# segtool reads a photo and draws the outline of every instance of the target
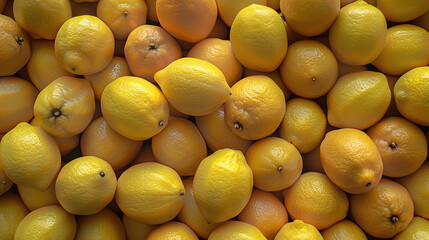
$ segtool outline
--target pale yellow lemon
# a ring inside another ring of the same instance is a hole
[[[428,239],[429,237],[429,220],[419,217],[414,217],[413,219],[404,231],[401,232],[394,237],[393,240],[419,240]]]
[[[17,228],[15,233],[14,240],[41,239],[50,239],[67,240],[72,239],[75,237],[77,225],[76,223],[75,216],[70,214],[61,207],[62,206],[55,205],[51,205],[33,211],[27,215],[20,223]]]
[[[206,61],[200,59],[187,57],[176,60],[163,69],[157,72],[154,76],[155,81],[159,84],[163,93],[172,106],[179,111],[189,115],[198,116],[205,115],[215,111],[219,107],[229,99],[231,92],[224,75],[221,70],[214,65]]]
[[[286,109],[286,104],[283,92],[273,80],[266,76],[260,75],[246,77],[237,82],[231,89],[232,95],[225,105],[225,120],[228,126],[237,136],[249,140],[256,140],[270,135],[278,128],[284,116]]]
[[[253,143],[246,152],[246,159],[253,173],[255,187],[265,191],[279,191],[289,187],[296,181],[301,174],[303,166],[301,155],[297,149],[290,142],[278,137],[267,137]]]
[[[59,65],[55,56],[54,41],[44,40],[35,40],[31,42],[31,46],[32,52],[31,56],[26,66],[28,74],[32,82],[40,91],[52,82],[58,78],[62,76],[75,76],[74,74],[70,73],[65,70]]]
[[[105,87],[116,79],[123,76],[130,76],[132,75],[126,59],[122,57],[114,56],[108,66],[101,71],[90,75],[84,75],[85,79],[89,81],[94,91],[95,96],[97,100],[100,100]]]
[[[22,200],[30,211],[33,211],[39,208],[51,205],[59,205],[59,203],[56,197],[55,190],[55,182],[53,182],[49,187],[49,188],[44,191],[42,191],[29,187],[24,186],[22,185],[18,185],[18,190]]]
[[[32,84],[25,80],[17,77],[9,76],[11,77],[0,77],[0,101],[4,107],[0,113],[0,132],[5,133],[14,128],[18,123],[22,122],[26,122],[33,118],[34,114],[33,106],[38,94],[37,90]]]
[[[197,239],[199,239],[195,233],[185,224],[180,222],[175,221],[171,221],[155,228],[148,236],[147,239],[148,240],[173,239],[199,240]]]
[[[208,240],[217,240],[230,239],[251,240],[265,240],[267,239],[258,228],[248,223],[240,221],[227,221],[221,225],[212,232],[208,238]]]
[[[245,157],[241,151],[226,148],[218,151],[207,157],[201,162],[195,174],[193,184],[193,196],[202,216],[206,219],[208,223],[217,223],[226,221],[238,215],[243,210],[250,198],[253,186],[253,178],[252,171],[246,161]]]
[[[425,53],[429,51],[429,45],[425,43],[429,42],[429,32],[418,26],[410,24],[401,24],[388,28],[385,45],[382,51],[372,63],[377,69],[386,74],[399,76],[414,68],[422,66],[427,66],[429,63],[429,55]]]
[[[283,190],[284,202],[287,210],[292,219],[299,219],[313,225],[319,230],[325,229],[342,220],[347,216],[349,206],[349,202],[346,193],[336,186],[325,174],[314,172],[306,172],[300,176],[296,182],[289,188]]]
[[[193,177],[190,177],[182,181],[186,189],[185,202],[183,206],[178,215],[178,219],[182,222],[186,224],[200,237],[206,239],[209,237],[210,233],[220,225],[220,223],[208,223],[201,214],[194,199],[193,192]]]
[[[157,161],[176,170],[180,176],[193,176],[200,163],[207,155],[207,148],[203,137],[195,124],[188,120],[182,118],[170,117],[169,123],[163,131],[153,137],[151,144],[153,153]]]
[[[360,129],[365,129],[373,125],[383,117],[389,106],[391,101],[391,93],[386,76],[382,73],[370,71],[361,71],[347,74],[339,78],[336,82],[334,86],[327,95],[327,105],[328,109],[327,114],[327,119],[332,126],[343,128],[348,127]]]
[[[113,56],[115,43],[113,34],[109,27],[97,17],[88,15],[83,15],[68,19],[61,27],[58,32],[55,39],[55,53],[57,60],[61,67],[67,71],[75,74],[84,75],[93,74],[102,70],[110,63]]]
[[[101,108],[103,116],[111,128],[123,136],[130,139],[138,141],[144,140],[150,138],[160,132],[168,124],[169,110],[168,103],[162,92],[154,85],[148,81],[139,77],[125,76],[116,79],[105,88],[101,97]]]
[[[327,123],[326,115],[320,106],[314,101],[302,98],[293,98],[287,102],[287,109],[282,123],[279,129],[280,136],[294,145],[298,149],[300,153],[307,153],[319,146],[324,137],[326,129]]]
[[[180,177],[173,169],[159,163],[152,162],[148,162],[135,165],[125,170],[119,178],[115,198],[118,205],[125,215],[137,221],[147,224],[161,224],[169,221],[176,217],[184,204],[186,192]]]
[[[244,68],[243,74],[243,78],[246,77],[256,75],[264,75],[272,79],[280,88],[283,91],[285,98],[286,101],[290,98],[292,94],[290,91],[285,85],[282,79],[279,69],[275,70],[277,71],[269,72],[262,72],[246,68]]]
[[[107,206],[113,198],[115,193],[117,180],[114,171],[108,162],[93,156],[84,156],[71,161],[64,166],[59,173],[55,185],[55,190],[56,196],[59,202],[64,209],[73,214],[80,215],[88,215],[97,213]]]
[[[346,219],[341,221],[322,231],[322,235],[325,240],[339,240],[343,239],[354,240],[367,240],[367,238],[364,232],[353,222],[349,220]]]
[[[272,72],[282,63],[287,51],[287,36],[285,27],[283,21],[276,11],[269,7],[257,4],[252,4],[244,8],[239,12],[231,26],[230,39],[233,51],[238,60],[244,67],[265,72]]]
[[[320,233],[313,225],[306,223],[301,220],[295,220],[292,222],[286,223],[277,234],[274,240],[322,240],[324,239]]]
[[[70,1],[64,0],[47,0],[42,1],[24,0],[15,0],[13,3],[13,12],[16,22],[35,39],[39,39],[39,38],[52,40],[55,39],[57,32],[65,21],[72,17],[72,11]]]
[[[31,126],[29,123],[22,122],[4,136],[0,143],[0,152],[3,169],[10,180],[17,184],[35,188],[41,191],[45,190],[51,185],[60,169],[61,157],[59,149],[55,139],[38,127]]]
[[[268,1],[266,0],[245,0],[240,1],[222,0],[216,0],[216,1],[218,8],[219,15],[223,22],[230,28],[235,18],[240,11],[244,8],[251,5],[252,4],[257,4],[266,6]]]
[[[98,213],[92,215],[86,216],[80,216],[77,222],[77,230],[75,240],[125,240],[126,238],[125,231],[120,218],[112,211],[106,208]]]
[[[19,196],[19,195],[9,192],[0,196],[0,216],[2,216],[0,219],[0,239],[9,240],[14,240],[15,231],[19,224],[29,212]]]
[[[376,4],[378,9],[382,11],[387,20],[394,22],[406,22],[414,19],[422,15],[429,10],[429,2],[422,0],[409,0],[405,1],[397,0],[377,0]]]
[[[64,76],[57,79],[44,88],[39,94],[34,105],[34,111],[35,119],[42,129],[54,136],[64,138],[74,136],[84,131],[90,122],[95,112],[95,102],[94,93],[89,82],[84,79],[66,76]]]
[[[113,170],[119,170],[127,166],[138,154],[142,146],[143,142],[141,141],[135,141],[124,137],[116,132],[109,126],[104,118],[100,117],[92,122],[85,130],[80,143],[82,154],[84,156],[94,156],[102,159],[108,162],[112,166]]]
[[[429,66],[419,67],[411,70],[406,73],[399,78],[394,87],[394,95],[396,106],[399,111],[404,117],[413,122],[420,125],[429,126],[429,80]]]
[[[346,6],[341,9],[339,15],[329,31],[329,41],[332,50],[340,61],[352,65],[365,65],[374,61],[384,48],[387,32],[387,24],[382,12],[378,9],[362,0],[359,0]]]

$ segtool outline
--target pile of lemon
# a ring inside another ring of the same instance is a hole
[[[261,239],[290,240],[348,240],[388,238],[396,240],[429,239],[429,163],[428,159],[429,110],[429,0],[38,0],[0,0],[0,240],[155,240],[162,239],[257,240]]]

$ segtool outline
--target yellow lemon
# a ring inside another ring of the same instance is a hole
[[[171,221],[169,222],[164,224],[160,226],[155,229],[148,235],[147,240],[151,240],[170,239],[174,238],[175,239],[197,240],[199,239],[195,233],[185,224],[180,222],[175,221]]]
[[[197,205],[203,217],[210,223],[216,223],[223,222],[238,215],[243,210],[250,198],[253,186],[253,178],[252,171],[247,162],[242,152],[238,150],[226,149],[222,149],[205,158],[200,164],[194,176],[193,188],[194,198]]]
[[[33,188],[20,185],[17,186],[18,188],[19,193],[22,199],[22,200],[30,211],[33,211],[39,208],[51,205],[59,205],[59,203],[56,197],[55,190],[55,182],[53,182],[49,187],[49,188],[44,191],[41,191]]]
[[[169,221],[176,217],[183,205],[185,200],[185,189],[179,175],[171,168],[159,163],[152,162],[148,162],[135,165],[125,170],[119,178],[115,199],[119,207],[125,215],[137,221],[147,224],[161,224]]]
[[[422,15],[429,10],[429,2],[425,0],[409,0],[405,1],[397,0],[377,0],[377,8],[381,10],[385,16],[387,20],[394,22],[406,22],[414,19]]]
[[[419,67],[411,70],[406,73],[399,78],[394,87],[394,94],[396,106],[399,111],[404,117],[413,122],[420,125],[429,126],[429,67],[425,66],[426,67]]]
[[[429,32],[418,26],[410,24],[401,24],[388,28],[385,45],[382,51],[372,63],[377,69],[386,74],[399,76],[414,68],[422,66],[427,66],[429,63],[429,55],[425,53],[429,52]]]
[[[329,227],[345,218],[347,214],[349,206],[349,202],[346,193],[339,188],[324,174],[316,172],[306,172],[300,176],[296,182],[289,188],[283,190],[284,201],[288,214],[293,219],[299,219],[307,223],[311,224],[319,230]]]
[[[429,220],[419,217],[414,217],[412,221],[410,223],[405,230],[396,235],[392,240],[418,240],[429,239]]]
[[[12,187],[13,183],[7,176],[4,171],[1,162],[1,155],[0,158],[0,196],[7,192]]]
[[[164,94],[173,107],[179,111],[189,115],[198,116],[205,115],[213,112],[225,102],[229,99],[231,92],[224,75],[216,66],[206,61],[200,59],[187,57],[176,60],[163,69],[154,74],[154,78],[161,88]]]
[[[0,216],[2,216],[0,219],[0,239],[5,240],[13,240],[15,233],[17,227],[24,217],[28,214],[28,210],[18,195],[13,193],[8,192],[0,196]]]
[[[132,219],[125,215],[123,215],[122,218],[122,223],[124,227],[125,232],[127,240],[134,240],[147,239],[147,238],[151,231],[155,229],[157,225],[150,225],[142,223],[139,222]]]
[[[68,19],[60,28],[55,39],[55,53],[57,60],[61,67],[67,71],[75,74],[84,75],[92,74],[101,71],[110,63],[114,53],[115,42],[113,34],[109,27],[97,17],[88,15],[84,15]]]
[[[286,56],[287,48],[287,36],[285,27],[283,21],[276,11],[269,7],[257,4],[251,4],[251,5],[242,9],[237,15],[231,26],[230,39],[234,54],[238,60],[244,67],[259,71],[268,72],[274,71],[281,63]]]
[[[235,18],[240,11],[244,8],[251,5],[252,4],[267,5],[267,0],[243,0],[239,1],[221,0],[216,0],[216,1],[218,8],[219,15],[223,22],[230,28]]]
[[[362,0],[359,0],[342,8],[341,9],[339,15],[329,31],[329,42],[332,50],[340,61],[352,65],[365,65],[374,61],[381,52],[383,50],[387,34],[387,24],[383,14],[380,10]]]
[[[240,221],[229,221],[224,223],[214,230],[209,236],[208,240],[219,240],[230,239],[251,240],[267,240],[267,239],[258,228],[248,223]]]
[[[95,110],[95,100],[93,91],[90,84],[87,80],[68,76],[64,76],[57,79],[51,83],[40,92],[34,104],[34,109],[35,121],[37,121],[41,128],[54,136],[64,138],[74,136],[82,132],[88,125],[93,117]]]
[[[277,234],[274,240],[322,240],[324,239],[318,230],[312,225],[304,222],[300,220],[295,220],[292,222],[286,223]]]
[[[56,205],[52,205],[37,209],[28,214],[20,223],[17,228],[15,233],[14,240],[43,239],[48,239],[67,240],[72,239],[75,237],[77,225],[76,223],[75,216],[70,214],[66,211],[60,206]]]
[[[126,238],[125,231],[120,218],[112,211],[106,208],[99,212],[95,214],[86,216],[80,216],[77,223],[77,230],[75,240],[125,240]]]
[[[34,188],[42,191],[47,189],[51,185],[60,169],[61,157],[59,149],[55,139],[38,127],[34,127],[25,122],[19,124],[5,135],[0,142],[0,151],[3,169],[6,174],[14,183]]]
[[[325,240],[337,240],[341,239],[356,240],[367,240],[367,238],[364,232],[353,222],[349,220],[346,219],[341,221],[322,231],[322,235]]]
[[[320,106],[314,101],[302,98],[293,98],[287,102],[287,109],[282,124],[280,125],[279,132],[280,136],[294,145],[298,149],[300,153],[307,153],[319,146],[324,137],[326,129],[327,123],[326,115]]]
[[[327,119],[332,126],[342,128],[351,127],[349,128],[365,129],[373,125],[383,117],[389,106],[391,101],[391,93],[386,76],[382,73],[369,71],[364,71],[347,74],[339,78],[334,86],[327,95],[327,105],[328,109],[327,114]]]
[[[200,237],[206,239],[209,237],[210,233],[220,225],[219,223],[208,223],[201,214],[194,199],[193,186],[193,176],[184,180],[183,183],[186,189],[185,202],[181,210],[178,215],[178,219],[182,222],[186,224]]]
[[[156,86],[144,79],[137,77],[125,76],[116,79],[105,88],[101,97],[101,108],[103,116],[111,128],[123,136],[130,139],[138,141],[144,140],[150,138],[160,132],[168,124],[169,110],[168,103],[163,94]]]
[[[228,126],[236,135],[244,139],[251,140],[256,140],[270,135],[278,128],[284,116],[286,109],[286,104],[284,95],[282,91],[272,79],[266,76],[260,75],[256,75],[243,78],[234,85],[231,89],[232,95],[225,105],[225,120]]]
[[[294,145],[284,139],[276,137],[268,137],[257,141],[252,144],[247,151],[245,157],[253,173],[255,187],[265,191],[279,191],[289,187],[296,181],[301,174],[303,166],[301,155]]]
[[[58,175],[55,186],[56,196],[60,204],[70,213],[78,215],[87,215],[94,214],[102,210],[113,199],[117,182],[115,173],[109,163],[99,158],[92,156],[85,156],[73,160],[66,164],[61,170]]]
[[[51,40],[55,39],[57,32],[66,20],[72,17],[72,11],[70,1],[64,0],[42,0],[44,1],[36,0],[37,1],[29,0],[17,0],[13,2],[13,14],[18,24],[34,38],[37,39],[42,38]]]

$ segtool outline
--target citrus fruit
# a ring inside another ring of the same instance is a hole
[[[138,141],[144,140],[150,138],[160,132],[168,124],[169,110],[167,101],[161,91],[154,85],[148,81],[139,77],[127,76],[118,78],[108,85],[103,92],[101,99],[101,108],[103,116],[110,127],[115,131],[127,138]]]
[[[215,0],[190,0],[186,1],[176,0],[156,0],[156,14],[161,25],[164,29],[176,38],[189,42],[197,42],[207,37],[213,28],[215,24],[217,16],[217,6]]]
[[[428,154],[426,137],[422,130],[416,125],[409,121],[400,117],[388,117],[383,119],[369,129],[367,131],[368,136],[373,140],[377,147],[383,161],[383,175],[390,177],[401,177],[409,175],[417,171],[424,162]]]
[[[129,164],[129,166],[133,166],[144,162],[156,162],[156,159],[153,153],[152,149],[151,144],[144,144],[140,151],[133,161]]]
[[[225,24],[230,28],[235,18],[240,11],[244,8],[251,5],[252,4],[267,5],[267,0],[243,0],[239,1],[221,0],[216,0],[216,1],[218,8],[219,16]]]
[[[175,238],[176,239],[198,240],[199,239],[195,233],[185,224],[180,222],[175,221],[171,221],[169,222],[164,224],[158,227],[151,231],[152,232],[148,235],[147,240],[169,239]]]
[[[330,125],[341,128],[354,128],[362,130],[372,126],[382,118],[386,112],[391,102],[391,93],[386,76],[382,73],[370,71],[361,71],[347,74],[339,78],[336,82],[334,86],[327,95],[327,105],[328,109],[327,114],[327,118]]]
[[[329,41],[332,50],[340,61],[352,65],[365,65],[374,61],[384,48],[387,32],[387,24],[383,14],[380,10],[362,0],[358,0],[342,8],[336,20],[330,29],[329,34]]]
[[[368,71],[368,69],[366,65],[351,65],[340,62],[342,61],[337,61],[338,65],[338,77],[341,77],[349,73],[363,71]],[[387,75],[386,77],[388,77]]]
[[[22,200],[30,211],[33,211],[39,208],[51,205],[60,205],[56,197],[55,190],[55,182],[53,182],[49,187],[49,188],[44,191],[42,191],[29,187],[21,185],[18,185],[18,190]]]
[[[269,7],[257,4],[252,4],[244,8],[239,12],[231,26],[230,35],[230,39],[232,46],[233,52],[237,59],[244,67],[265,72],[272,72],[282,63],[287,51],[287,36],[283,21],[276,11]]]
[[[372,236],[379,238],[391,238],[406,228],[413,218],[414,212],[413,202],[406,188],[401,185],[400,184],[387,179],[382,179],[375,188],[368,192],[360,194],[355,194],[349,195],[350,203],[350,213],[355,222],[367,233]]]
[[[338,66],[336,58],[329,48],[325,46],[321,43],[313,40],[303,40],[295,42],[288,47],[288,51],[284,60],[280,68],[282,79],[288,89],[293,93],[299,96],[309,98],[314,98],[319,97],[327,93],[331,89],[338,77]]]
[[[425,239],[429,238],[429,220],[419,217],[414,217],[413,219],[404,231],[401,232],[394,237],[393,240],[400,240],[417,239],[415,240],[421,239]]]
[[[285,98],[283,92],[273,80],[266,76],[260,75],[244,77],[231,88],[232,96],[225,104],[225,120],[233,133],[242,138],[249,140],[254,140],[263,138],[273,133],[279,126],[284,116],[286,108]]]
[[[99,212],[95,214],[86,216],[80,216],[77,222],[77,230],[75,240],[101,240],[105,239],[126,240],[125,231],[120,218],[112,211],[106,208]]]
[[[94,93],[89,82],[87,80],[68,76],[64,76],[57,79],[44,88],[39,94],[34,104],[34,111],[35,119],[42,129],[54,136],[64,138],[73,136],[83,132],[90,122],[95,112],[95,102]]]
[[[154,79],[159,85],[164,95],[172,106],[179,111],[189,115],[198,116],[205,115],[213,112],[230,98],[231,92],[224,75],[221,70],[214,65],[201,59],[185,57],[177,60],[171,63],[166,67],[155,74]]]
[[[275,137],[267,137],[253,143],[246,152],[246,159],[253,173],[255,187],[265,191],[279,191],[291,186],[298,178],[302,171],[302,159],[298,150],[289,142],[281,138]]]
[[[286,240],[284,239],[293,240],[323,240],[323,238],[319,231],[312,225],[304,222],[300,220],[295,220],[292,222],[286,223],[277,234],[274,240]]]
[[[279,87],[283,92],[285,97],[285,100],[287,100],[291,97],[291,93],[289,89],[287,89],[283,81],[279,70],[277,69],[276,71],[270,72],[262,72],[246,68],[244,68],[243,75],[243,77],[246,77],[256,75],[264,75],[272,79]]]
[[[176,170],[180,176],[190,176],[194,175],[200,162],[207,156],[207,148],[203,137],[195,124],[188,120],[181,118],[171,117],[168,124],[164,130],[152,138],[152,151],[157,161]]]
[[[227,221],[214,230],[209,236],[208,240],[221,240],[226,239],[259,240],[266,240],[266,239],[260,230],[254,226],[245,222],[239,221]]]
[[[9,76],[11,77],[0,77],[0,101],[4,107],[0,113],[0,132],[5,133],[14,128],[18,123],[22,122],[26,122],[33,118],[33,106],[39,91],[35,88],[32,84],[25,80],[17,77]]]
[[[193,195],[196,203],[201,214],[208,223],[217,223],[226,221],[238,215],[243,210],[250,198],[253,186],[253,180],[252,171],[246,161],[245,157],[240,150],[225,149],[219,150],[202,160],[195,174],[193,184]]]
[[[353,222],[349,220],[345,219],[341,221],[322,231],[322,235],[325,240],[337,240],[341,239],[358,240],[367,240],[367,238],[364,232]]]
[[[18,194],[8,192],[0,196],[0,216],[2,216],[0,220],[0,239],[9,240],[14,240],[15,231],[19,224],[29,212],[19,196]]]
[[[8,76],[13,75],[25,65],[30,58],[31,52],[30,42],[25,31],[23,31],[15,21],[11,18],[5,15],[0,15],[0,30],[2,33],[0,40],[2,43],[0,46],[0,64],[2,67],[0,70],[0,76]]]
[[[0,143],[0,156],[2,163],[3,169],[9,179],[16,184],[31,187],[43,191],[47,189],[54,180],[60,168],[61,160],[61,156],[55,139],[38,127],[31,126],[30,124],[23,122],[18,124],[15,128],[9,131],[2,139]]]
[[[4,171],[2,165],[0,164],[0,196],[7,192],[12,187],[13,183],[7,176]],[[1,156],[0,158],[0,162],[1,164]]]
[[[252,193],[251,197],[248,203],[241,213],[237,216],[239,221],[246,222],[258,228],[263,234],[267,239],[273,239],[277,233],[288,221],[288,215],[286,209],[284,205],[274,194],[256,189],[254,189]]]
[[[356,194],[367,192],[376,187],[382,176],[383,170],[383,162],[377,147],[369,136],[364,132],[359,130],[347,128],[334,130],[327,133],[320,146],[320,156],[323,168],[329,178],[339,187],[343,190],[349,193]]]
[[[41,239],[52,239],[65,240],[74,239],[76,232],[77,224],[74,215],[71,215],[60,206],[56,205],[51,205],[33,211],[27,215],[25,217],[19,224],[17,228],[15,233],[14,240]]]
[[[110,63],[114,52],[114,37],[112,32],[106,24],[97,17],[88,15],[83,15],[70,18],[59,29],[55,39],[55,53],[57,61],[61,67],[67,71],[75,74],[84,75],[93,74],[102,70]]]
[[[134,240],[147,239],[147,237],[152,230],[156,228],[156,225],[150,225],[141,223],[130,218],[123,214],[122,219],[122,223],[125,231],[126,237],[129,240]]]
[[[377,0],[377,7],[382,11],[385,16],[387,20],[394,22],[406,22],[414,19],[420,16],[429,11],[429,2],[422,0],[410,0],[406,1],[394,0]]]
[[[159,163],[152,162],[148,162],[135,165],[124,171],[119,178],[116,193],[115,199],[119,207],[123,213],[132,219],[147,224],[161,224],[169,221],[176,217],[185,202],[185,189],[179,175],[173,169]]]
[[[125,138],[116,132],[109,126],[104,118],[100,117],[92,122],[85,130],[80,143],[82,154],[84,156],[94,156],[102,159],[108,162],[112,166],[113,170],[118,170],[127,166],[138,154],[142,146],[143,142],[141,141],[136,141]]]
[[[59,202],[64,209],[73,214],[80,215],[90,215],[98,212],[108,205],[113,198],[115,193],[117,180],[113,170],[109,163],[99,158],[92,156],[84,156],[71,161],[64,166],[59,173],[55,185],[56,196]]]

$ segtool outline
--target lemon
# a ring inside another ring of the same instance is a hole
[[[259,71],[267,72],[271,72],[278,68],[278,67],[286,56],[288,39],[287,38],[286,29],[283,21],[276,11],[269,7],[257,4],[251,4],[240,11],[235,18],[231,26],[230,34],[230,38],[234,54],[238,60],[244,67]]]
[[[401,232],[394,237],[393,240],[418,240],[429,239],[429,220],[419,217],[415,216],[413,219],[404,231]]]
[[[77,223],[77,229],[76,236],[75,240],[125,240],[125,231],[120,218],[112,211],[106,208],[101,211],[95,214],[86,216],[80,216]]]
[[[139,222],[132,219],[125,215],[123,215],[122,219],[122,223],[124,227],[125,233],[128,240],[135,240],[146,239],[150,232],[158,226],[156,225],[150,225],[142,223]]]
[[[15,128],[9,131],[2,139],[0,143],[0,151],[3,168],[4,171],[11,181],[17,184],[34,188],[42,191],[47,189],[54,180],[60,168],[61,162],[61,157],[59,149],[55,139],[38,127],[34,127],[27,123],[23,122],[18,124]]]
[[[406,22],[414,19],[426,13],[429,9],[429,2],[425,0],[409,0],[405,1],[399,0],[377,0],[377,7],[382,11],[385,16],[387,20],[394,22]]]
[[[157,240],[166,239],[164,240],[172,239],[197,240],[199,239],[195,233],[185,224],[180,222],[172,221],[169,222],[164,224],[158,227],[151,232],[147,238],[147,240]]]
[[[15,233],[14,240],[42,239],[46,239],[67,240],[73,239],[76,233],[77,226],[76,221],[74,216],[68,213],[61,207],[57,205],[53,205],[40,208],[28,214],[20,223],[17,228]]]
[[[22,199],[22,200],[30,211],[33,211],[39,208],[51,205],[59,205],[59,203],[56,197],[55,190],[55,182],[53,182],[49,187],[49,188],[44,191],[41,191],[33,188],[20,185],[17,186],[18,188],[19,193]]]
[[[313,225],[302,222],[304,221],[299,220],[295,220],[292,222],[290,222],[284,225],[280,231],[277,234],[274,240],[322,240],[324,239],[320,233]]]
[[[202,160],[194,176],[193,188],[194,198],[197,205],[203,217],[210,223],[216,223],[223,222],[238,215],[243,210],[250,198],[253,186],[253,177],[251,169],[247,163],[242,151],[225,148],[225,149],[219,150]]]
[[[1,155],[0,158],[0,196],[5,193],[12,187],[13,183],[7,176],[4,171],[1,162]],[[1,141],[1,137],[0,139]]]
[[[325,240],[335,240],[339,239],[358,240],[367,240],[367,238],[364,232],[360,229],[358,225],[353,222],[349,220],[346,219],[341,221],[322,231],[322,235]]]
[[[170,112],[169,110],[168,103],[163,94],[156,86],[144,79],[137,77],[125,76],[116,79],[105,88],[101,97],[101,110],[106,121],[111,128],[123,136],[130,139],[138,141],[144,140],[150,138],[160,132],[167,125]]]
[[[28,210],[18,195],[13,193],[8,192],[0,196],[0,239],[5,240],[13,240],[16,229],[24,217],[28,214]]]
[[[159,163],[152,162],[149,162],[136,165],[125,170],[119,178],[115,199],[119,207],[125,215],[137,221],[147,224],[161,224],[169,221],[176,217],[183,205],[185,200],[185,189],[178,173],[171,168]]]
[[[387,34],[387,24],[383,14],[380,10],[362,0],[359,0],[342,8],[341,9],[339,15],[331,28],[329,32],[329,40],[332,51],[341,62],[352,65],[365,65],[374,61],[383,49]]]
[[[419,67],[411,70],[406,73],[399,78],[394,87],[394,94],[396,106],[400,113],[406,118],[414,122],[414,123],[426,126],[429,126],[429,67],[425,66],[426,67]]]
[[[327,117],[330,125],[341,128],[350,127],[350,128],[365,129],[373,125],[383,117],[389,106],[391,101],[391,93],[386,76],[382,73],[369,71],[364,71],[347,74],[339,78],[336,83],[327,96],[327,107],[328,105]]]
[[[209,236],[208,240],[219,240],[230,239],[251,240],[267,240],[267,239],[258,228],[248,223],[240,221],[229,221],[224,223],[213,231]]]
[[[68,163],[63,167],[58,175],[55,186],[57,199],[64,209],[73,214],[80,215],[87,215],[94,214],[102,210],[113,199],[116,187],[116,176],[113,169],[108,162],[93,156],[86,156],[75,159]]]
[[[102,70],[110,63],[113,57],[115,45],[114,36],[109,27],[97,17],[88,15],[83,15],[70,18],[59,29],[55,39],[55,53],[57,61],[61,67],[67,71],[75,74],[84,75],[93,74]]]
[[[227,26],[231,27],[232,24],[237,14],[244,8],[252,4],[257,4],[264,5],[266,6],[268,1],[266,0],[243,0],[239,1],[221,0],[216,0],[216,1],[218,8],[219,16],[222,20]],[[279,2],[278,0],[276,1]]]
[[[220,69],[214,65],[206,61],[200,59],[187,57],[176,60],[163,69],[154,74],[154,78],[161,88],[165,96],[172,106],[179,111],[189,115],[198,116],[205,115],[213,112],[229,99],[231,93],[225,77]]]

